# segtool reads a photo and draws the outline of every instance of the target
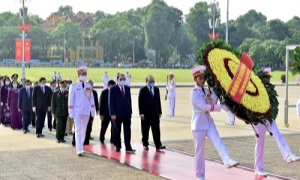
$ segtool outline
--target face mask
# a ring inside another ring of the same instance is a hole
[[[5,85],[9,86],[8,85],[11,83],[9,81],[5,81]]]
[[[13,86],[15,89],[17,86],[17,84],[14,83]]]
[[[65,91],[67,89],[65,88],[60,87],[60,91]]]
[[[87,77],[87,76],[80,75],[79,80],[80,78],[80,80],[85,82]]]
[[[149,83],[149,85],[148,83],[149,87],[154,87],[154,83]]]
[[[41,83],[40,85],[41,87],[45,87],[45,83]]]
[[[57,87],[51,87],[51,88],[53,92],[56,88]]]
[[[117,83],[121,86],[124,86],[125,82],[124,80],[120,81]]]

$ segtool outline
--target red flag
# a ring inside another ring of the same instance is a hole
[[[24,61],[30,61],[31,59],[31,40],[29,39],[25,39],[24,44],[25,42],[24,51],[24,55],[25,53],[24,57]]]
[[[16,39],[15,42],[15,57],[16,61],[22,61],[22,39]]]
[[[16,39],[15,46],[16,50],[15,48],[15,60],[18,61],[22,61],[22,39]],[[24,50],[24,61],[30,61],[31,59],[31,40],[29,39],[25,39],[24,42],[25,43]]]

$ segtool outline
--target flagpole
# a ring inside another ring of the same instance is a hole
[[[25,12],[24,1],[26,0],[22,0],[22,79],[26,78],[25,77]]]

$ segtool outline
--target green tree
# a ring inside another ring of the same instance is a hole
[[[265,31],[261,33],[263,38],[268,39],[272,39],[283,40],[288,37],[292,37],[291,36],[288,26],[282,21],[278,19],[274,19],[276,20],[271,20],[267,22]]]
[[[63,16],[70,15],[74,15],[74,14],[72,6],[68,5],[64,6],[60,6],[58,10],[59,15]]]
[[[58,47],[63,48],[65,45],[65,51],[68,59],[70,62],[70,49],[75,50],[77,50],[77,47],[82,44],[81,39],[81,32],[78,24],[75,24],[70,21],[61,21],[57,26],[51,33],[51,34],[55,39],[55,45]]]
[[[27,38],[31,39],[32,41],[32,51],[36,52],[34,53],[32,53],[32,58],[36,58],[38,59],[41,54],[45,57],[50,46],[50,44],[48,40],[48,37],[51,35],[45,31],[42,27],[43,26],[37,25],[37,26],[33,26],[27,33]]]
[[[125,16],[119,14],[107,19],[102,19],[97,22],[95,26],[91,29],[89,34],[90,38],[99,40],[104,48],[105,54],[105,60],[112,60],[116,56],[120,57],[124,59],[128,59],[128,57],[132,57],[133,45],[136,39],[142,38],[143,34],[143,30],[141,27],[131,24]]]
[[[14,59],[15,55],[15,40],[16,38],[20,38],[20,33],[19,29],[15,26],[3,26],[5,27],[0,27],[0,58],[3,59],[5,58]]]
[[[167,62],[168,57],[172,52],[175,48],[174,43],[177,41],[173,41],[176,35],[177,30],[180,28],[182,21],[182,12],[176,8],[170,7],[162,0],[152,0],[151,4],[146,7],[146,13],[144,21],[145,32],[146,42],[146,46],[147,48],[155,50],[156,54],[156,65],[160,66],[161,65]]]
[[[209,41],[208,33],[210,32],[208,21],[209,17],[207,10],[209,7],[209,5],[205,2],[198,2],[191,8],[189,13],[186,17],[186,21],[188,25],[189,30],[196,40],[197,46],[200,47],[201,43],[203,43]]]

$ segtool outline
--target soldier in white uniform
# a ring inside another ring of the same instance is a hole
[[[120,72],[118,72],[114,79],[114,80],[117,85],[118,81],[118,78],[120,74]]]
[[[271,124],[267,122],[265,127],[263,124],[259,124],[255,126],[255,129],[259,136],[258,139],[255,135],[256,139],[256,143],[254,153],[255,151],[255,162],[254,166],[255,174],[259,176],[267,176],[267,174],[264,170],[264,149],[265,137],[267,129],[267,127],[270,132],[272,132],[273,136],[275,139],[282,156],[287,163],[298,161],[300,158],[294,155],[291,151],[289,147],[284,138],[280,132],[277,125],[275,121]],[[264,74],[270,77],[271,68],[264,68]]]
[[[102,78],[103,86],[103,90],[107,89],[108,85],[109,78],[106,71],[105,72],[105,73]]]
[[[230,125],[234,125],[235,121],[235,116],[231,111],[227,111],[228,117],[228,122],[225,124]]]
[[[173,116],[175,115],[175,106],[176,94],[175,90],[176,88],[176,84],[174,80],[174,74],[170,72],[169,76],[169,80],[168,84],[166,88],[167,88],[168,95],[167,98],[168,96],[169,106],[170,114],[168,115]]]
[[[125,85],[130,86],[131,82],[131,76],[127,70],[126,76]]]
[[[228,152],[219,135],[213,120],[209,113],[212,112],[221,111],[222,105],[217,105],[218,98],[213,94],[211,95],[210,91],[206,88],[204,88],[205,80],[205,75],[206,67],[201,65],[197,67],[192,70],[192,75],[196,84],[195,88],[191,91],[190,96],[192,104],[193,110],[193,114],[191,122],[191,128],[193,135],[194,142],[195,148],[195,174],[198,180],[205,180],[205,167],[204,150],[205,138],[207,137],[211,140],[218,152],[225,166],[229,168],[239,164],[229,156]]]
[[[83,149],[83,145],[85,138],[87,124],[89,121],[90,113],[93,118],[95,115],[95,106],[94,99],[91,86],[90,84],[86,82],[87,68],[86,66],[82,66],[77,69],[78,77],[79,77],[78,81],[72,84],[69,89],[69,98],[68,102],[69,116],[71,120],[74,120],[75,124],[75,131],[76,151],[78,156],[82,156],[84,152]]]

